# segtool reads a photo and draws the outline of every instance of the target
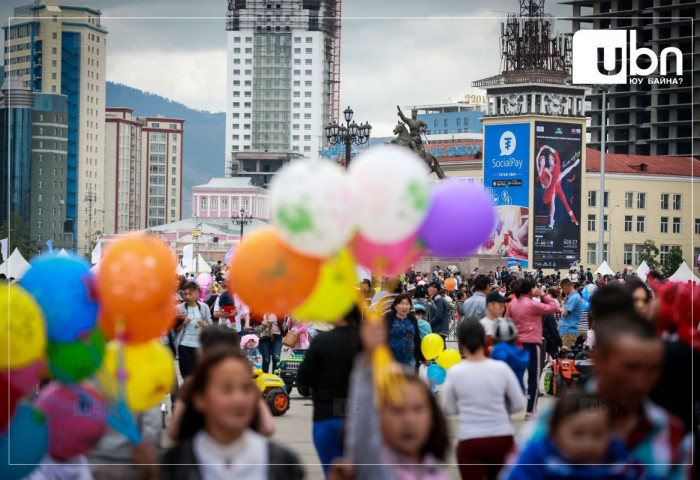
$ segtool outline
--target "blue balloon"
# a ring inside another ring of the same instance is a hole
[[[437,385],[441,385],[445,381],[446,375],[446,370],[440,366],[436,364],[430,364],[428,367],[427,375],[429,379]]]
[[[40,464],[47,450],[49,441],[49,435],[47,423],[43,413],[27,404],[21,403],[8,429],[0,438],[0,479],[18,479],[26,477]],[[8,445],[9,447],[9,463],[8,460]]]
[[[29,293],[33,295],[45,315],[49,340],[53,342],[73,342],[78,340],[83,333],[92,330],[96,325],[98,309],[98,303],[92,291],[94,283],[94,276],[89,270],[89,266],[85,260],[74,255],[67,257],[60,257],[53,255],[43,255],[32,262],[20,283]]]
[[[227,251],[225,255],[224,262],[226,264],[230,264],[230,262],[233,256],[235,251],[234,247],[230,247]]]

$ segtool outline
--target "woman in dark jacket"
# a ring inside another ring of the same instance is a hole
[[[413,307],[410,295],[403,293],[395,296],[389,312],[385,315],[388,331],[388,343],[394,357],[399,363],[411,366],[417,369],[419,365],[424,359],[420,347],[420,334],[416,317],[410,313]]]

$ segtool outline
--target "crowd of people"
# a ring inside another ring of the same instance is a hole
[[[293,438],[283,446],[271,440],[276,424],[254,381],[252,369],[272,372],[280,361],[283,341],[293,350],[306,353],[297,377],[297,386],[310,389],[314,412],[309,428],[325,476],[336,479],[412,478],[451,479],[448,464],[457,463],[462,478],[694,478],[691,463],[696,414],[695,376],[697,315],[691,315],[688,300],[700,299],[699,291],[691,285],[665,283],[653,272],[646,283],[628,272],[619,278],[601,279],[585,313],[581,291],[595,281],[579,266],[563,277],[525,270],[518,266],[481,274],[477,269],[467,274],[438,266],[428,275],[412,269],[395,279],[362,279],[357,290],[365,305],[359,305],[335,322],[322,326],[252,311],[226,286],[224,269],[213,272],[216,282],[204,291],[194,279],[181,277],[176,294],[177,316],[174,328],[160,339],[174,350],[181,378],[172,388],[172,416],[166,430],[174,446],[166,451],[160,449],[158,407],[137,416],[145,441],[134,447],[116,431],[108,432],[87,459],[93,478],[184,478],[201,479],[246,478],[303,479],[304,468],[293,449]],[[542,373],[561,353],[583,344],[592,353],[595,373],[583,384],[557,395],[555,406],[538,411]],[[421,348],[422,339],[431,332],[457,344],[463,360],[449,369],[442,388],[426,377],[427,362]],[[372,356],[381,345],[387,345],[403,378],[395,395],[377,396],[372,369]],[[525,410],[524,423],[517,437],[511,416]],[[364,321],[369,308],[381,310],[384,322]],[[458,439],[455,447],[450,441],[450,433]]]

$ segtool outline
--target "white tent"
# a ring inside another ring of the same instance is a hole
[[[90,268],[90,272],[94,273],[92,274],[97,274],[99,271],[99,264],[96,264]]]
[[[683,262],[675,273],[669,277],[669,281],[682,282],[692,281],[700,284],[700,279],[694,274],[685,261]]]
[[[69,255],[65,249],[63,248],[58,252],[57,256],[60,257],[69,257]]]
[[[14,278],[18,279],[22,277],[30,265],[21,254],[18,248],[15,249],[8,259],[0,267],[0,273],[5,274],[7,278]]]
[[[594,273],[594,274],[598,274],[599,273],[604,276],[607,275],[614,275],[615,273],[610,267],[607,262],[607,261],[604,260]]]
[[[197,263],[197,259],[193,259],[191,265],[183,265],[183,273],[197,273],[195,274],[204,273],[211,273],[211,268],[208,262],[199,254],[197,258],[198,258],[198,266]],[[196,271],[197,266],[200,268]]]
[[[647,261],[643,261],[636,270],[637,275],[641,280],[645,282],[646,280],[647,275],[650,270],[646,262]]]

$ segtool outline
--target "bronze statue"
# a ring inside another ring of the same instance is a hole
[[[427,124],[416,117],[418,113],[416,109],[412,109],[411,114],[411,118],[407,118],[403,113],[400,107],[397,104],[398,115],[404,124],[408,126],[410,132],[411,142],[410,146],[415,151],[422,150],[422,141],[421,134],[427,132]]]
[[[391,141],[392,144],[408,147],[417,153],[426,163],[439,179],[444,179],[446,177],[436,157],[423,149],[422,142],[416,147],[415,141],[403,122],[399,122],[397,126],[394,128],[393,133],[397,135],[397,138]],[[426,124],[421,121],[424,125]]]

